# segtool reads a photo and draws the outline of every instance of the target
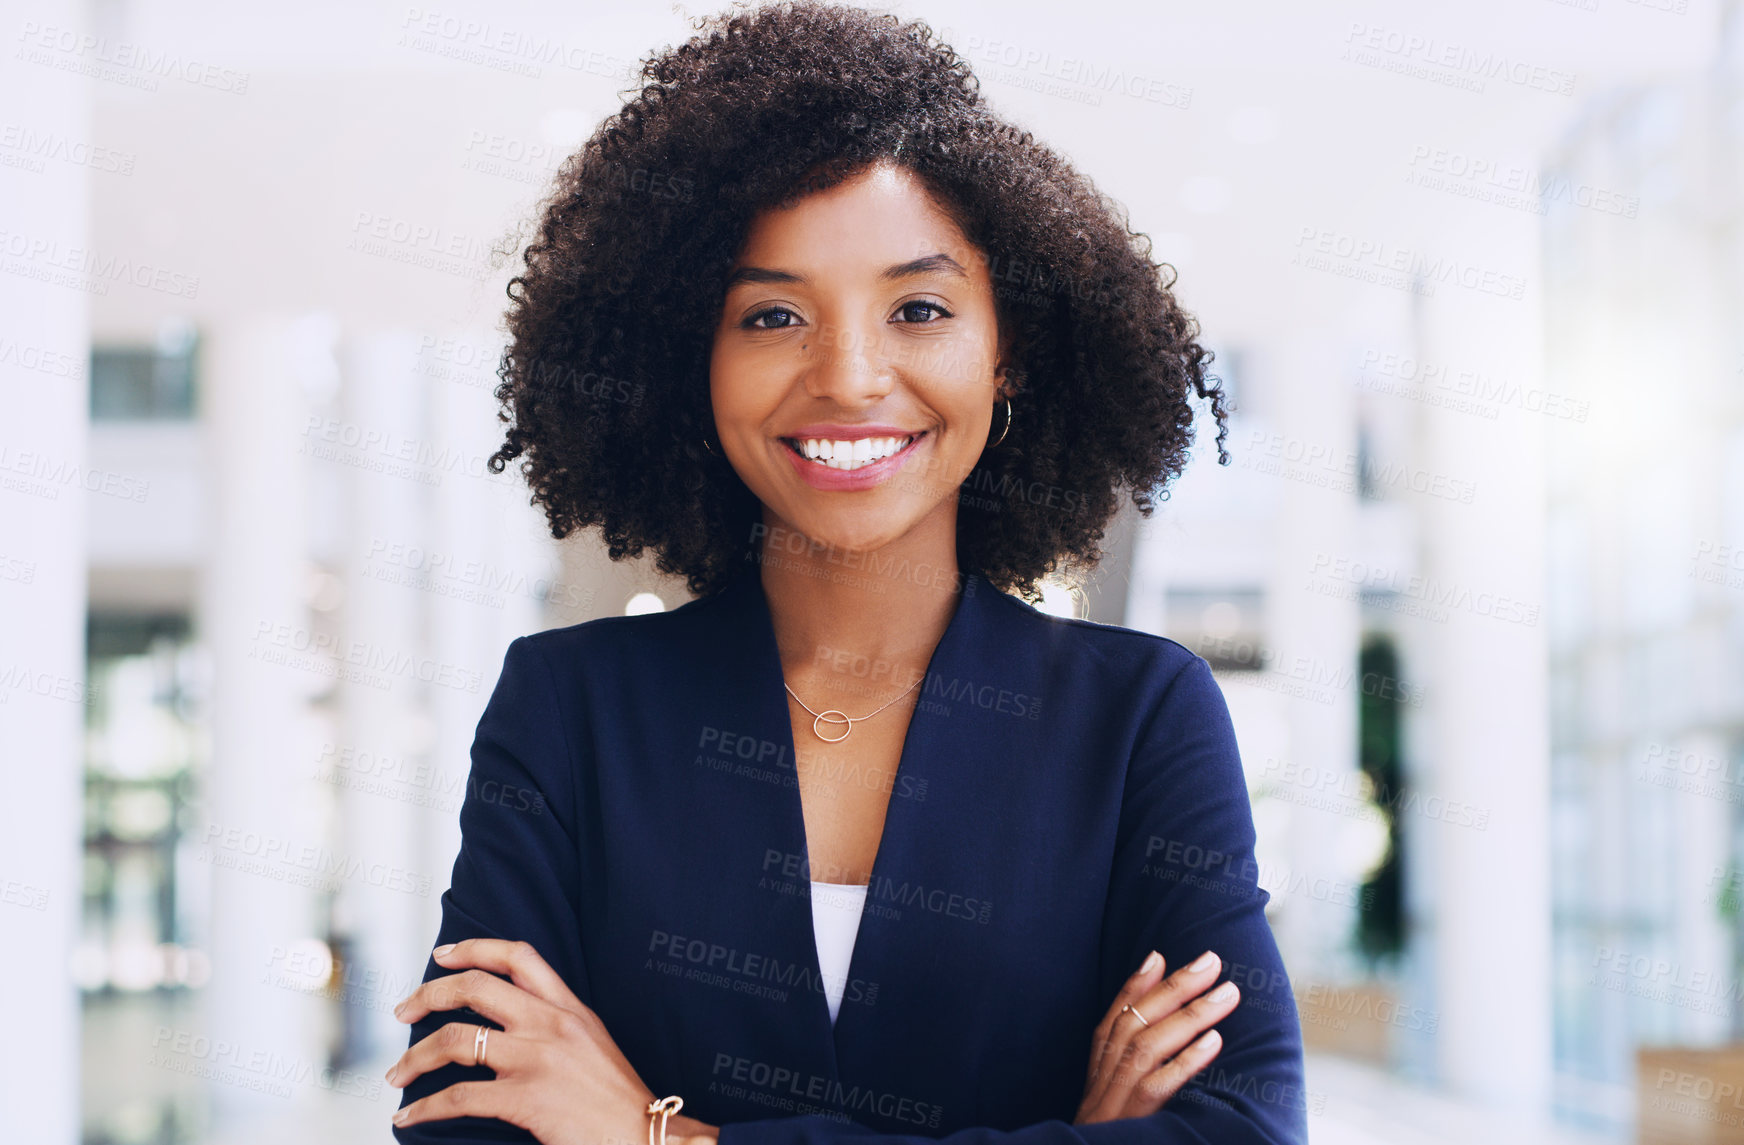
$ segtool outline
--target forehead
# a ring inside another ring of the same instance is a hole
[[[968,240],[921,180],[906,168],[882,163],[793,204],[764,211],[753,220],[737,263],[803,272],[826,270],[879,272],[890,265],[937,252],[950,254],[975,277],[985,273]]]

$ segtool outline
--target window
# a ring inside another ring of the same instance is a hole
[[[1165,633],[1208,661],[1216,671],[1260,671],[1267,667],[1272,654],[1264,639],[1264,590],[1254,586],[1204,587],[1169,587],[1165,596]]]
[[[199,985],[205,977],[204,954],[188,947],[175,872],[182,809],[190,802],[199,745],[191,695],[197,674],[185,615],[143,616],[93,614],[88,629],[90,701],[87,705],[85,761],[84,910],[76,977],[88,992],[137,992]]]
[[[91,364],[91,417],[98,420],[186,420],[195,417],[195,380],[197,338],[191,323],[165,322],[153,344],[93,346]]]

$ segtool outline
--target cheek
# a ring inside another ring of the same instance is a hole
[[[718,350],[711,356],[709,379],[710,398],[717,420],[722,423],[735,422],[754,415],[758,396],[754,373],[748,369],[740,356],[725,350]]]
[[[969,423],[987,420],[994,401],[997,342],[996,330],[990,320],[976,326],[937,351],[937,366],[931,370],[929,388],[940,404],[941,413],[947,410],[953,421]]]
[[[972,437],[978,428],[985,429],[989,423],[992,399],[992,390],[977,377],[966,376],[967,370],[961,370],[940,378],[932,389],[934,406],[956,437]]]

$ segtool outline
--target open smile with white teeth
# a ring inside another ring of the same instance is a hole
[[[815,463],[841,470],[852,470],[864,467],[903,451],[925,434],[904,436],[873,437],[848,440],[781,438],[789,449]]]

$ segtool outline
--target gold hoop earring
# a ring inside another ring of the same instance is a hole
[[[1003,398],[1006,405],[1007,415],[1003,426],[998,437],[991,441],[986,448],[990,449],[996,447],[1005,439],[1012,425],[1013,413],[1013,408],[1010,397]]]
[[[710,444],[706,436],[700,439],[703,446],[706,452],[711,455],[717,457],[721,456]]]

